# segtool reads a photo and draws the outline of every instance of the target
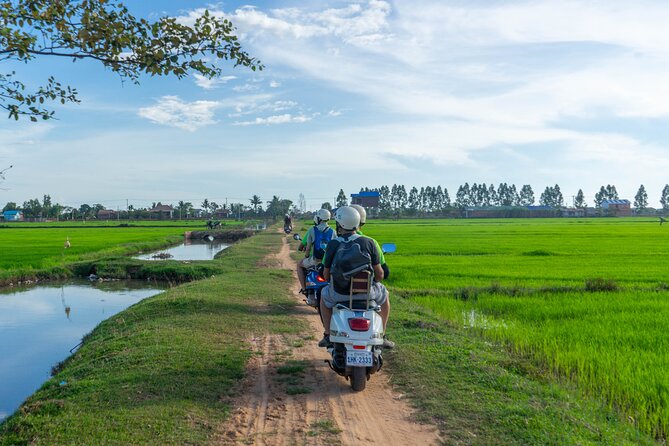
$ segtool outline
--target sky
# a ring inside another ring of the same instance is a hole
[[[531,184],[537,199],[546,186],[559,185],[568,204],[580,188],[590,204],[601,185],[615,184],[621,198],[633,199],[641,183],[646,187],[651,207],[659,207],[660,192],[669,179],[669,3],[662,1],[491,1],[459,0],[207,2],[197,0],[129,1],[124,2],[135,15],[153,19],[167,14],[189,24],[206,9],[233,22],[244,49],[266,66],[261,73],[223,63],[224,75],[211,81],[195,75],[185,79],[143,77],[138,87],[94,63],[46,59],[12,68],[29,85],[36,86],[50,75],[78,89],[82,103],[54,106],[58,119],[36,124],[0,118],[0,169],[13,164],[0,188],[0,206],[48,194],[61,204],[101,203],[110,209],[180,201],[247,202],[254,193],[267,202],[274,194],[297,202],[300,192],[306,197],[308,209],[316,209],[325,201],[332,201],[341,188],[348,195],[366,187],[396,184],[446,187],[453,199],[460,183]]]

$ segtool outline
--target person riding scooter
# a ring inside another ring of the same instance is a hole
[[[292,220],[291,216],[287,213],[286,212],[284,219],[284,231],[287,235],[288,234],[292,231]]]
[[[368,269],[373,272],[373,280],[369,289],[369,297],[381,308],[380,312],[384,333],[390,312],[390,304],[387,290],[381,282],[384,278],[384,273],[380,263],[380,252],[374,240],[368,237],[362,237],[357,232],[360,222],[360,214],[355,208],[344,206],[338,209],[335,215],[335,220],[339,236],[328,243],[323,263],[324,267],[323,276],[330,284],[322,290],[320,307],[324,329],[323,339],[318,343],[319,347],[327,347],[330,343],[330,324],[333,310],[332,309],[337,303],[348,302],[350,298],[348,289],[341,287],[339,277],[342,273],[338,269],[338,256],[344,256],[345,245],[352,244],[357,244],[362,258],[368,259]],[[368,294],[355,294],[355,300],[367,300]],[[384,339],[384,347],[392,348],[395,344]]]
[[[303,244],[297,249],[305,252],[305,258],[298,263],[297,273],[301,288],[300,292],[304,294],[306,283],[306,270],[311,267],[318,265],[322,261],[326,247],[329,241],[333,239],[335,235],[334,230],[328,224],[332,214],[326,209],[321,209],[314,215],[314,226],[310,228],[303,240]]]
[[[357,233],[364,237],[369,237],[362,233],[362,228],[366,222],[366,211],[362,205],[354,204],[350,206],[357,210],[360,216],[360,224]],[[388,279],[390,272],[386,262],[384,253],[378,241],[370,237],[374,241],[378,250],[380,254],[380,261],[382,268],[384,272],[384,280]]]

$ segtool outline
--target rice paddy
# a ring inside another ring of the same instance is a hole
[[[396,242],[399,251],[387,257],[392,272],[388,282],[396,294],[410,299],[445,319],[508,347],[513,353],[530,359],[554,374],[577,384],[578,388],[617,410],[641,430],[659,438],[666,438],[669,427],[669,302],[669,273],[666,262],[669,252],[669,229],[650,219],[537,220],[370,221],[364,232],[382,242]]]

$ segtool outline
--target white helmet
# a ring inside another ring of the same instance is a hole
[[[358,211],[358,212],[360,216],[360,224],[361,226],[366,223],[366,212],[364,208],[360,205],[356,204],[353,204],[349,207],[351,207]]]
[[[316,213],[314,217],[314,222],[319,225],[322,221],[326,221],[330,220],[331,216],[330,212],[326,209],[321,209],[316,212]]]
[[[342,206],[336,211],[335,219],[338,225],[343,229],[347,231],[351,231],[357,229],[360,223],[360,215],[356,209],[352,207],[348,206]]]

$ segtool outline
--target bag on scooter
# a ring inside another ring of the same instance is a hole
[[[372,271],[372,263],[370,254],[366,252],[362,252],[360,245],[350,239],[347,241],[341,241],[335,252],[330,272],[331,280],[336,292],[342,294],[348,294],[349,292],[352,276],[361,271]]]

